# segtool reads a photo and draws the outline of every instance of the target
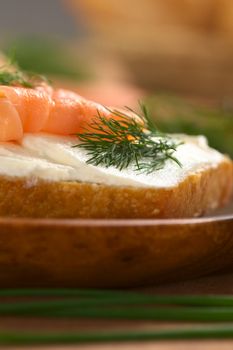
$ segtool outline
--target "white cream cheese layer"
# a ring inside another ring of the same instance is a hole
[[[222,154],[208,147],[205,137],[201,136],[195,137],[191,137],[184,135],[175,135],[175,137],[184,141],[184,144],[180,145],[174,155],[181,163],[183,167],[179,167],[175,162],[168,160],[165,164],[164,168],[149,174],[141,173],[134,170],[134,166],[129,167],[121,171],[113,167],[108,168],[86,164],[88,157],[84,149],[72,147],[78,143],[77,137],[65,137],[40,133],[42,134],[25,134],[21,144],[5,143],[0,144],[0,174],[8,176],[38,178],[51,181],[76,181],[118,186],[126,186],[164,188],[175,186],[191,174],[197,173],[210,167],[215,167],[225,158]]]

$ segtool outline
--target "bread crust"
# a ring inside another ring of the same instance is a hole
[[[0,216],[60,218],[175,218],[200,216],[213,209],[223,206],[230,198],[232,192],[233,180],[233,168],[232,161],[226,157],[216,168],[209,168],[189,176],[177,186],[172,188],[163,188],[159,189],[151,188],[145,188],[106,186],[102,184],[95,184],[76,182],[50,182],[37,179],[22,178],[0,177]]]

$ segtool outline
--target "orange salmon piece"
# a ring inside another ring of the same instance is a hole
[[[66,135],[70,135],[81,132],[84,128],[88,128],[91,121],[97,114],[97,109],[99,109],[103,106],[93,103],[93,107],[91,108],[92,103],[73,92],[68,90],[59,89],[59,90],[54,91],[53,96],[53,105],[52,105],[48,120],[43,129],[43,131],[50,133],[57,134]]]
[[[52,105],[48,119],[45,125],[42,129],[43,131],[54,134],[66,135],[70,135],[76,133],[80,131],[80,126],[83,121],[82,107],[80,101],[76,101],[69,99],[57,99],[59,100],[54,100]]]
[[[0,86],[0,93],[4,98],[4,105],[2,101],[1,121],[2,129],[1,134],[2,139],[18,140],[22,137],[22,132],[36,133],[42,131],[54,134],[66,135],[70,135],[82,132],[93,132],[92,123],[96,118],[97,121],[99,116],[121,120],[121,116],[116,115],[100,104],[86,99],[71,91],[60,89],[54,91],[52,88],[46,85],[42,85],[32,89],[18,87]],[[127,111],[126,114],[132,118],[137,118],[131,112]],[[6,113],[4,114],[5,109]]]
[[[72,91],[64,89],[57,89],[53,92],[52,96],[54,100],[64,99],[77,100],[83,99],[83,97]]]
[[[0,93],[2,92],[17,110],[22,122],[24,132],[30,132],[35,133],[40,131],[46,122],[48,118],[52,101],[48,93],[45,91],[37,89],[29,89],[20,87],[16,87],[0,86]]]
[[[53,105],[51,109],[49,117],[43,129],[43,131],[56,134],[67,135],[71,135],[76,133],[83,132],[93,131],[90,125],[94,119],[98,118],[98,115],[108,118],[121,119],[111,113],[108,109],[101,105],[95,102],[87,100],[86,99],[71,91],[59,89],[59,90],[54,91],[53,98]]]
[[[0,142],[5,142],[9,141],[20,140],[23,136],[23,129],[21,120],[17,111],[10,101],[2,95],[0,95]]]

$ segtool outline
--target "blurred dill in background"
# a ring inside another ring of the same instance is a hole
[[[3,51],[8,57],[13,59],[22,69],[40,74],[48,75],[51,77],[69,79],[77,81],[88,79],[91,74],[90,72],[90,68],[84,61],[84,59],[74,54],[74,50],[66,43],[57,39],[53,39],[44,37],[24,37],[8,41],[3,47]]]
[[[196,102],[191,102],[188,100],[174,95],[163,93],[159,93],[149,97],[145,101],[157,124],[163,131],[170,133],[183,133],[193,135],[199,135],[201,134],[206,136],[210,145],[224,153],[229,154],[233,159],[233,111],[224,110],[222,106],[216,107],[207,106]]]

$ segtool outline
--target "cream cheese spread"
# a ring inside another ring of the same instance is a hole
[[[141,173],[135,170],[133,165],[121,171],[113,167],[106,168],[101,166],[94,166],[86,163],[88,156],[85,150],[72,146],[77,145],[78,141],[77,137],[65,137],[42,133],[37,134],[25,134],[21,144],[9,143],[0,143],[0,174],[13,177],[26,177],[30,179],[41,179],[51,181],[75,181],[117,186],[126,186],[160,188],[167,188],[176,186],[188,176],[202,171],[211,167],[215,167],[224,160],[224,156],[216,150],[210,148],[207,143],[206,138],[202,136],[193,137],[184,135],[174,135],[172,136],[185,142],[178,147],[174,155],[181,163],[183,167],[179,167],[175,162],[168,160],[162,169],[149,174]]]

